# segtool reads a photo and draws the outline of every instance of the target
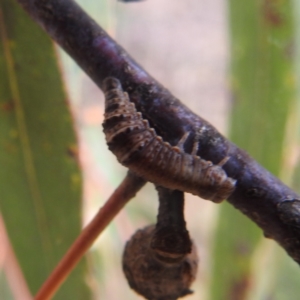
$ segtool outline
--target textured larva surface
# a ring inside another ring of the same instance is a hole
[[[197,195],[205,199],[209,199],[215,202],[220,202],[228,197],[233,191],[235,187],[235,180],[228,177],[220,165],[214,165],[209,161],[203,160],[198,156],[185,153],[178,147],[172,146],[157,135],[154,129],[150,127],[148,121],[142,118],[141,113],[136,110],[134,103],[130,102],[128,94],[122,90],[122,87],[118,79],[110,77],[105,79],[103,87],[105,95],[105,119],[103,125],[104,131],[109,149],[114,153],[121,164],[127,167],[132,171],[149,181],[173,190],[179,190]]]

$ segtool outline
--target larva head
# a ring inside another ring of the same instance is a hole
[[[227,176],[225,172],[220,166],[216,165],[213,165],[207,169],[205,173],[206,177],[207,180],[209,184],[217,186],[221,185],[227,178]]]
[[[122,88],[121,84],[119,80],[113,77],[109,77],[105,78],[105,79],[103,83],[103,91],[106,92],[113,89],[122,89]]]
[[[208,199],[216,203],[219,203],[228,198],[235,189],[236,180],[233,179],[227,176],[226,172],[218,165],[210,165],[205,168],[201,173],[197,182],[196,189],[192,193],[199,196],[204,199]]]
[[[106,113],[110,113],[110,112],[114,111],[120,107],[120,105],[127,105],[129,110],[132,109],[127,93],[123,91],[121,84],[119,80],[113,77],[109,77],[104,80],[103,85],[103,89],[105,96],[105,109]]]
[[[208,169],[207,172],[206,177],[209,181],[210,186],[211,185],[213,193],[209,199],[213,201],[214,202],[218,203],[229,197],[234,190],[236,181],[233,179],[228,177],[224,170],[219,166],[218,165],[214,165]]]

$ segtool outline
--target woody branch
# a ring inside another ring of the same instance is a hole
[[[296,261],[300,264],[300,217],[300,198],[296,193],[262,167],[245,152],[222,136],[215,128],[206,121],[192,112],[159,83],[154,79],[140,66],[94,21],[72,0],[17,0],[36,22],[40,24],[45,30],[64,50],[70,54],[73,58],[101,89],[104,78],[111,76],[117,77],[125,90],[129,93],[131,100],[135,102],[137,108],[164,139],[174,145],[185,132],[190,132],[192,136],[198,135],[199,139],[199,149],[198,154],[204,159],[217,163],[226,156],[230,157],[224,168],[228,176],[237,180],[236,188],[233,194],[229,197],[228,202],[245,214],[262,228],[264,235],[277,241],[289,254]]]

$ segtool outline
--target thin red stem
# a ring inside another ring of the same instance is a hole
[[[91,222],[87,225],[51,274],[42,286],[35,297],[35,300],[47,300],[52,298],[55,293],[82,257],[105,228],[110,222],[125,205],[141,188],[145,184],[144,180],[130,173],[129,172],[123,181],[96,215]]]

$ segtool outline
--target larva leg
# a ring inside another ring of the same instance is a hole
[[[179,152],[184,152],[184,145],[190,133],[191,132],[186,132],[181,138],[177,144],[174,148],[177,148],[181,151]]]
[[[193,156],[197,156],[197,154],[199,147],[199,138],[198,134],[196,134],[195,139],[193,144],[193,148],[191,154]]]
[[[227,156],[223,158],[217,165],[221,167],[226,164],[226,163],[230,158],[231,157]]]

